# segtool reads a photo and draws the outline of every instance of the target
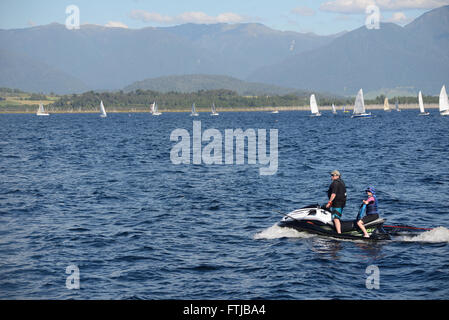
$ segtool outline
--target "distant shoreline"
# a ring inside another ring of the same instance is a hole
[[[224,112],[271,112],[276,109],[273,107],[240,107],[238,108],[217,108],[217,113]],[[47,113],[54,114],[94,114],[99,113],[99,110],[54,110],[49,109]],[[148,109],[146,110],[134,108],[124,109],[106,108],[107,113],[151,113]],[[276,108],[279,112],[286,111],[310,111],[310,106],[280,106]],[[35,114],[37,110],[0,110],[0,114]],[[184,109],[168,110],[160,109],[160,113],[190,113],[192,109]],[[414,109],[419,110],[418,104],[408,104],[406,105],[399,105],[400,110],[407,110]],[[383,105],[366,105],[366,110],[383,110]],[[210,109],[206,108],[197,108],[197,113],[211,113]],[[333,107],[329,106],[319,106],[320,111],[331,111]],[[425,109],[437,109],[439,108],[438,104],[425,105]],[[353,106],[347,106],[346,111],[353,112]],[[337,113],[342,113],[342,106],[337,106]],[[392,111],[395,111],[394,106],[390,106]]]

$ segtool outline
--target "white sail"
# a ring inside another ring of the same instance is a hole
[[[104,105],[103,106],[103,101],[101,101],[100,105],[100,109],[101,115],[99,116],[103,117],[107,117],[107,116]]]
[[[420,91],[419,90],[418,98],[420,111],[419,115],[421,116],[425,116],[429,115],[429,112],[426,112],[424,108],[424,105],[422,96],[422,92]]]
[[[336,108],[334,104],[332,104],[332,110],[333,114],[337,114]]]
[[[365,107],[363,94],[363,90],[361,88],[358,93],[356,98],[355,103],[353,114],[364,114],[365,112]]]
[[[216,108],[214,102],[211,107],[211,115],[215,116],[220,115],[216,112]]]
[[[395,103],[395,107],[396,111],[400,112],[399,106],[398,103],[398,98],[396,98]]]
[[[387,97],[386,97],[384,101],[384,111],[388,112],[392,110],[390,110],[389,101]]]
[[[39,106],[38,110],[36,114],[36,115],[41,116],[48,116],[49,114],[45,112],[44,107],[42,103],[40,103]]]
[[[439,100],[439,110],[442,116],[443,115],[449,115],[449,102],[447,93],[445,87],[445,85],[443,85],[443,86],[440,93]]]
[[[364,90],[360,89],[357,95],[355,102],[353,114],[351,117],[352,118],[364,118],[375,117],[370,113],[366,113],[365,108],[364,100],[363,91]]]
[[[418,96],[419,104],[420,112],[423,113],[425,113],[424,105],[423,102],[422,93],[420,90]]]
[[[200,115],[196,112],[196,107],[194,102],[192,105],[191,117],[192,116],[196,116]]]
[[[158,106],[156,102],[153,102],[152,106],[151,107],[151,111],[154,116],[158,116],[162,114],[162,113],[158,111]]]
[[[315,96],[313,93],[310,97],[310,106],[312,115],[316,115],[317,116],[322,115],[319,112],[319,111]]]

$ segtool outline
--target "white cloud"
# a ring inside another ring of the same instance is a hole
[[[406,15],[402,12],[395,12],[390,19],[386,20],[389,22],[397,23],[400,24],[404,24],[410,22],[411,19],[406,17]]]
[[[291,13],[296,14],[302,16],[314,16],[316,13],[314,9],[308,7],[300,6],[302,7],[297,7],[291,10]]]
[[[147,23],[151,22],[161,24],[173,24],[194,23],[203,24],[226,23],[238,23],[247,20],[242,16],[231,12],[219,14],[218,16],[210,16],[203,12],[185,12],[179,15],[175,16],[168,16],[153,12],[149,12],[142,10],[134,10],[130,13],[130,17],[137,20],[140,20]]]
[[[106,25],[105,23],[105,27],[118,28],[124,28],[128,29],[128,26],[121,22],[113,21],[109,21]]]
[[[349,14],[353,13],[365,13],[366,7],[370,5],[377,5],[381,10],[390,11],[402,10],[417,9],[432,9],[449,4],[449,0],[334,0],[321,3],[320,10],[325,11]]]

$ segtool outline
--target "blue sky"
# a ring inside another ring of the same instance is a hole
[[[403,25],[411,21],[421,14],[433,8],[444,5],[449,4],[449,0],[324,0],[320,1],[306,0],[219,0],[190,0],[186,1],[174,0],[124,0],[120,1],[90,0],[0,0],[0,29],[23,28],[55,22],[64,24],[67,16],[65,12],[66,6],[75,5],[80,9],[80,24],[93,24],[134,28],[175,25],[189,22],[198,23],[209,23],[226,22],[230,23],[245,22],[258,22],[279,30],[289,30],[301,32],[313,32],[319,34],[331,34],[347,30],[352,30],[364,25],[366,17],[365,9],[370,4],[375,4],[380,8],[381,21],[388,22],[393,22]]]

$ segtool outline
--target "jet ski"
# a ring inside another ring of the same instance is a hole
[[[364,225],[370,237],[368,238],[363,237],[363,233],[358,227],[355,220],[341,220],[341,232],[339,235],[335,229],[334,224],[331,218],[331,212],[318,204],[301,208],[284,215],[283,219],[277,224],[281,227],[297,229],[297,231],[304,232],[337,238],[355,240],[390,240],[391,238],[389,234],[384,230],[383,225],[386,220],[381,218],[379,218]]]

